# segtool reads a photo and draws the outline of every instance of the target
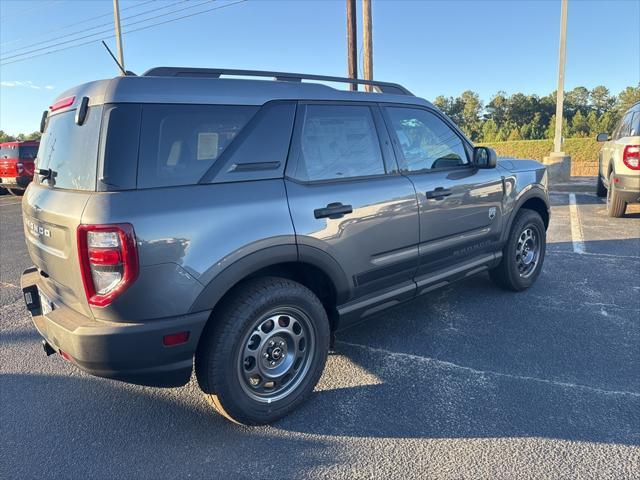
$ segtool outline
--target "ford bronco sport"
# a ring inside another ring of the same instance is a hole
[[[628,204],[640,203],[640,101],[627,110],[612,134],[602,133],[598,134],[597,141],[604,143],[599,153],[598,160],[597,195],[601,197],[606,197],[607,214],[612,217],[622,217],[625,213]]]
[[[430,104],[396,84],[290,73],[161,67],[145,73],[83,84],[64,93],[47,112],[35,179],[22,199],[25,235],[33,266],[21,278],[25,301],[48,354],[57,353],[90,374],[147,385],[178,386],[188,382],[194,365],[198,383],[214,409],[237,423],[260,424],[274,421],[294,409],[310,394],[321,375],[334,332],[381,311],[485,270],[498,285],[517,292],[531,286],[542,270],[549,213],[546,169],[534,160],[497,160],[494,150],[474,146],[450,120]],[[328,82],[370,85],[372,92],[346,91],[327,86]]]

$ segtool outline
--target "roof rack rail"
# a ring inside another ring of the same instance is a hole
[[[399,84],[379,81],[320,75],[268,71],[206,68],[156,67],[145,72],[142,76],[166,76],[189,77],[203,77],[218,78],[223,75],[238,76],[267,77],[271,77],[275,80],[282,81],[300,82],[303,80],[312,80],[341,83],[368,85],[375,87],[379,92],[384,93],[408,95],[414,95],[408,90]]]

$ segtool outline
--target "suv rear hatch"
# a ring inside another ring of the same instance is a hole
[[[81,221],[83,211],[91,195],[96,189],[96,179],[102,106],[88,107],[86,118],[81,125],[76,124],[75,109],[52,113],[47,120],[36,162],[36,168],[48,172],[44,175],[36,175],[24,198],[22,207],[26,242],[31,259],[40,271],[44,293],[54,304],[61,303],[84,315],[91,316],[84,289],[79,261],[77,239],[77,228]]]

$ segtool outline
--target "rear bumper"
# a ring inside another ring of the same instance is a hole
[[[39,333],[58,353],[64,352],[70,361],[89,374],[144,385],[167,387],[184,385],[189,381],[192,370],[193,358],[200,335],[211,312],[206,311],[175,317],[147,321],[140,323],[119,323],[99,321],[84,316],[64,305],[58,305],[54,299],[52,312],[43,315],[38,300],[37,305],[30,308],[34,324]],[[33,294],[35,286],[40,292],[41,287],[40,274],[34,267],[23,272],[20,286]],[[163,345],[163,337],[169,334],[189,331],[188,342],[168,347]]]
[[[615,189],[625,202],[630,203],[636,203],[640,202],[640,173],[637,175],[626,175],[614,174]]]
[[[29,176],[13,177],[0,177],[0,187],[7,188],[15,188],[26,189],[26,188],[32,180],[33,177]]]

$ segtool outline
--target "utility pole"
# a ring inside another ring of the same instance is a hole
[[[120,21],[119,3],[118,0],[113,0],[114,15],[115,31],[116,41],[117,47],[118,59],[123,71],[119,72],[123,76],[125,75],[124,71],[126,71],[124,61]]]
[[[363,41],[364,63],[364,79],[369,80],[373,80],[373,52],[372,29],[371,0],[363,0]],[[369,84],[364,88],[368,91],[373,91],[373,88]]]
[[[347,39],[348,61],[348,66],[349,78],[357,79],[358,75],[357,70],[357,25],[356,0],[346,0],[347,6]],[[355,83],[350,84],[350,90],[354,91],[358,89],[357,84]]]
[[[561,0],[560,44],[559,45],[558,68],[558,77],[556,107],[556,120],[553,152],[548,156],[544,157],[543,162],[547,168],[548,178],[550,183],[562,182],[569,180],[571,172],[571,158],[562,151],[562,137],[563,115],[565,63],[566,59],[566,36],[567,18],[568,0]]]
[[[566,43],[567,10],[568,0],[561,0],[561,20],[560,35],[558,75],[556,111],[556,119],[554,145],[554,153],[562,153],[562,136],[563,114],[564,88],[565,66]]]

